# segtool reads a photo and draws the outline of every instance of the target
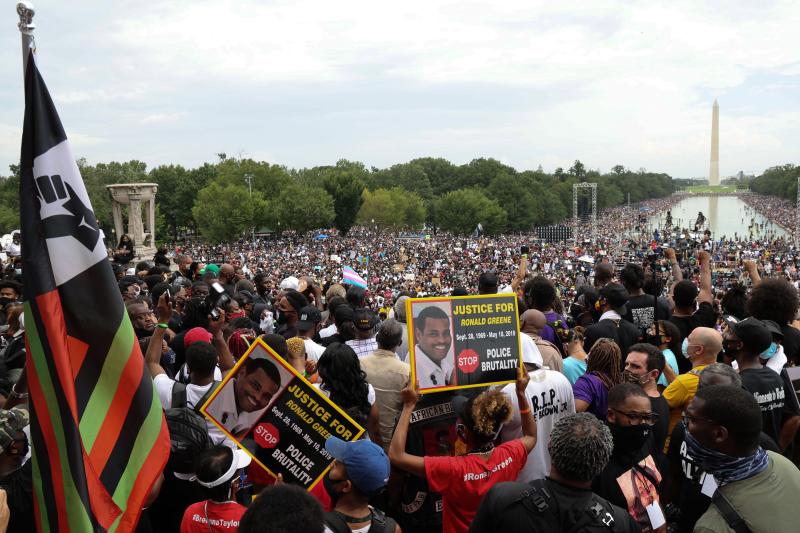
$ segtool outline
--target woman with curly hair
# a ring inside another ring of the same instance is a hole
[[[790,326],[796,315],[800,302],[797,289],[787,280],[780,278],[769,278],[758,283],[751,291],[746,310],[754,317],[760,320],[771,320],[777,323],[783,332],[783,341],[782,345],[790,366],[800,364],[800,331]]]
[[[376,401],[376,395],[373,387],[367,383],[365,374],[361,369],[358,357],[351,347],[342,343],[331,343],[320,357],[316,367],[321,382],[315,385],[337,405],[349,413],[354,413],[359,415],[356,421],[362,425],[366,424],[368,434],[371,441],[382,447],[379,426],[379,411]]]
[[[513,407],[508,397],[498,390],[489,390],[472,399],[456,395],[451,402],[453,411],[458,415],[456,429],[459,438],[466,444],[467,454],[455,457],[429,456],[420,457],[406,452],[406,442],[411,416],[419,397],[416,387],[406,387],[402,392],[404,405],[389,448],[389,456],[393,466],[409,473],[426,479],[431,490],[442,494],[443,510],[443,533],[465,533],[475,516],[481,499],[492,486],[499,482],[516,480],[537,440],[537,429],[525,392],[529,380],[527,372],[520,372],[516,384],[516,391],[523,432],[522,438],[509,441],[495,447],[494,443],[503,425],[511,419]]]
[[[608,391],[614,386],[623,382],[623,376],[621,368],[621,351],[616,342],[608,338],[599,338],[589,350],[586,373],[577,380],[573,387],[575,398],[575,407],[577,412],[590,412],[601,420],[605,421],[608,408]]]

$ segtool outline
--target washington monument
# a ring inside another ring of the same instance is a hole
[[[716,99],[715,98],[712,110],[712,121],[711,144],[710,166],[709,185],[716,186],[720,184],[719,169],[719,107]]]

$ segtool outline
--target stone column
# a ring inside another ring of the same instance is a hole
[[[112,198],[112,210],[116,241],[112,243],[112,248],[116,249],[119,239],[124,232],[122,216],[121,204],[116,200]]]

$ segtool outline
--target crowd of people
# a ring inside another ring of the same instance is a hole
[[[110,253],[119,288],[167,420],[172,444],[170,460],[140,516],[140,532],[382,532],[601,531],[686,532],[794,531],[800,513],[791,502],[800,489],[797,440],[800,412],[793,371],[800,360],[800,301],[794,249],[784,238],[750,242],[746,237],[714,240],[701,228],[654,227],[647,220],[680,200],[676,197],[608,210],[597,219],[595,239],[550,243],[530,235],[475,236],[387,234],[370,229],[285,236],[213,246],[194,244],[160,248],[153,261],[132,262],[124,243]],[[411,379],[407,300],[414,297],[504,293],[515,292],[525,347],[515,383],[423,394]],[[258,337],[367,431],[352,443],[330,436],[324,446],[334,462],[321,481],[308,492],[264,471],[253,458],[244,428],[271,400],[275,378],[264,364],[241,364],[224,414],[226,433],[198,411]],[[11,269],[0,282],[1,334],[0,486],[7,494],[11,531],[30,531],[34,524],[27,426],[24,329],[20,273]],[[341,282],[343,266],[353,266],[365,279],[367,288]],[[750,197],[748,204],[761,211],[772,201]]]

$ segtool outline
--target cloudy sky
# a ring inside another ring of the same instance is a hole
[[[519,169],[569,167],[575,158],[604,171],[616,164],[668,173],[679,178],[708,176],[711,108],[715,96],[720,101],[721,175],[762,171],[765,167],[797,161],[800,142],[800,5],[796,0],[748,2],[551,1],[507,0],[502,2],[414,0],[395,2],[343,0],[216,1],[38,0],[35,4],[40,65],[77,156],[92,163],[136,159],[155,165],[173,162],[194,167],[224,152],[296,167],[330,164],[343,157],[382,167],[422,156],[443,157],[460,164],[477,157],[494,157]],[[1,17],[0,66],[7,76],[0,90],[0,173],[18,159],[23,107],[20,48],[13,2]]]

